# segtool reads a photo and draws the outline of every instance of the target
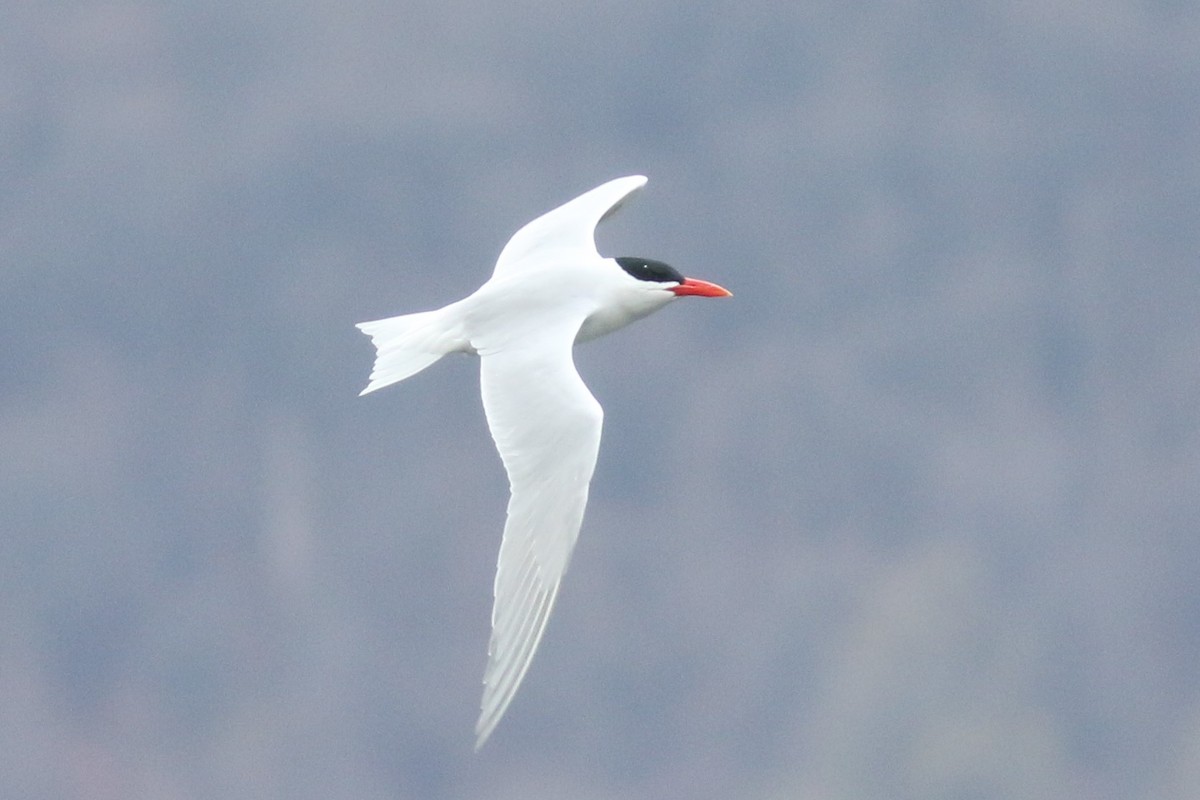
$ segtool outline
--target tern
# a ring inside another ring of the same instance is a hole
[[[494,584],[494,600],[481,710],[475,729],[477,750],[486,742],[510,704],[527,671],[541,639],[580,530],[601,437],[603,410],[575,370],[572,346],[605,335],[650,314],[679,297],[726,297],[732,293],[714,283],[686,277],[662,261],[637,257],[602,258],[595,245],[594,230],[648,182],[645,176],[629,176],[606,182],[523,226],[502,249],[491,278],[470,296],[439,309],[365,322],[356,326],[372,339],[377,354],[364,395],[412,376],[450,352],[479,356],[481,393],[487,423],[509,479],[510,495]]]

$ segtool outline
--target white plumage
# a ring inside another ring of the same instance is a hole
[[[597,254],[593,229],[647,182],[641,175],[612,180],[543,215],[517,231],[501,253],[492,277],[470,297],[439,309],[358,324],[372,339],[378,354],[364,395],[417,373],[449,352],[475,353],[481,357],[481,393],[489,428],[508,474],[511,493],[495,579],[492,624],[480,717],[476,726],[476,749],[486,741],[506,710],[529,667],[555,601],[581,525],[601,435],[603,411],[573,367],[572,345],[614,331],[683,295],[722,296],[730,294],[714,284],[684,278],[665,264],[641,259],[608,259]]]

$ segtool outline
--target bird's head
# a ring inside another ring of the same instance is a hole
[[[604,272],[607,287],[605,300],[584,322],[575,341],[587,341],[614,331],[659,309],[681,296],[720,297],[730,296],[731,292],[715,284],[685,277],[674,268],[660,261],[638,257],[617,257],[608,261],[620,268]]]

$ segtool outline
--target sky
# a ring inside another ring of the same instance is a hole
[[[1200,411],[1200,127],[1200,8],[1180,2],[788,3],[202,2],[6,3],[0,43],[0,790],[9,798],[625,798],[1154,798],[1190,796],[1200,779]],[[543,643],[518,696],[484,750],[472,750],[507,481],[485,428],[473,359],[450,358],[400,385],[361,399],[373,354],[354,322],[442,306],[476,289],[517,227],[596,184],[628,173],[649,175],[648,187],[597,232],[601,253],[657,258],[735,292],[722,303],[683,302],[575,352],[579,370],[606,411],[604,439],[579,544]]]

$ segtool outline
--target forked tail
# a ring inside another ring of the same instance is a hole
[[[422,312],[360,323],[355,326],[370,337],[376,349],[376,358],[369,383],[360,396],[392,384],[419,372],[450,352],[463,351],[468,349],[455,318],[455,307],[451,305],[434,311]]]

